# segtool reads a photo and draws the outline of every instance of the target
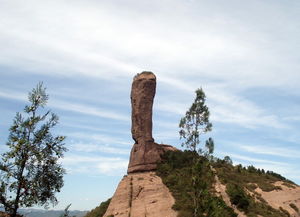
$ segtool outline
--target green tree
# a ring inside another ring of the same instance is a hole
[[[205,103],[206,99],[206,96],[202,88],[196,90],[196,97],[193,103],[185,115],[180,121],[179,125],[180,129],[179,133],[180,135],[180,139],[184,139],[182,146],[186,146],[189,149],[193,151],[197,151],[197,147],[200,143],[200,135],[207,132],[211,131],[212,127],[212,125],[209,120],[209,114],[210,116],[209,110]]]
[[[29,94],[28,97],[30,104],[25,106],[23,114],[17,113],[12,124],[7,144],[8,151],[1,155],[0,170],[0,202],[8,213],[13,217],[17,216],[17,210],[21,207],[31,207],[34,205],[48,206],[51,204],[55,205],[57,201],[55,193],[60,191],[63,185],[63,177],[65,171],[58,161],[66,150],[63,142],[65,138],[64,136],[53,136],[50,131],[58,122],[58,116],[50,111],[42,112],[48,100],[48,96],[46,93],[46,88],[43,87],[43,83],[39,83]]]
[[[205,146],[207,150],[206,156],[207,154],[208,156],[213,154],[214,150],[214,142],[212,138],[210,138],[205,142]]]
[[[229,156],[225,156],[224,158],[224,162],[231,165],[233,164],[232,160]]]

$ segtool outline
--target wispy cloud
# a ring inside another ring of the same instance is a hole
[[[49,106],[53,108],[55,108],[66,111],[70,111],[87,115],[96,116],[98,117],[112,119],[120,121],[130,121],[130,117],[128,117],[128,115],[119,114],[121,113],[102,109],[101,108],[90,105],[85,104],[73,103],[67,101],[57,100],[50,100],[49,102]],[[0,90],[0,97],[10,99],[22,101],[26,101],[27,99],[27,95],[23,93],[14,91],[12,90]]]
[[[64,101],[56,100],[52,100],[49,104],[49,106],[62,110],[75,112],[87,115],[97,116],[98,117],[112,119],[122,121],[129,121],[130,119],[127,115],[123,115],[119,113],[111,111],[101,109],[101,108],[90,105],[78,104]]]
[[[296,149],[289,147],[281,148],[283,147],[272,147],[271,145],[265,146],[256,146],[244,145],[240,145],[239,148],[249,152],[252,153],[265,155],[269,155],[281,157],[292,158],[300,158],[300,151]]]
[[[280,120],[275,114],[270,113],[270,111],[267,111],[258,105],[254,102],[247,99],[237,93],[233,91],[226,90],[226,86],[221,88],[214,85],[207,85],[203,89],[206,94],[211,114],[212,121],[217,122],[235,124],[247,128],[254,128],[265,127],[276,128],[280,129],[290,127],[285,122]],[[166,99],[166,101],[159,102],[155,107],[157,110],[183,116],[192,103],[193,101],[187,103],[186,99],[177,98],[177,100],[173,99],[172,100]],[[174,84],[177,87],[181,87],[183,85],[190,87],[194,85],[186,83],[187,84],[181,84],[178,86]],[[190,93],[191,94],[199,87],[195,87]],[[190,99],[194,100],[194,97]]]
[[[127,159],[119,158],[112,158],[97,156],[88,156],[76,155],[72,154],[74,155],[68,155],[64,158],[62,160],[63,165],[67,168],[67,172],[72,173],[86,174],[93,175],[101,174],[108,175],[119,175],[124,174],[126,170],[128,165],[128,161]]]
[[[252,164],[257,165],[255,164],[261,163],[275,165],[286,166],[290,164],[282,162],[277,161],[273,161],[257,158],[255,158],[247,156],[237,154],[221,152],[219,153],[225,156],[226,155],[230,156],[234,160],[236,159],[241,160],[245,162],[245,161]]]
[[[79,132],[73,132],[67,134],[68,138],[73,139],[71,138],[75,138],[81,140],[85,140],[92,141],[105,144],[125,145],[127,146],[132,145],[132,143],[128,141],[128,142],[121,138],[119,138],[116,136],[112,136],[101,134],[95,134]]]
[[[26,101],[28,99],[28,95],[27,95],[23,93],[18,92],[11,90],[7,90],[1,89],[0,92],[0,97],[2,98],[13,99],[11,100]]]
[[[107,145],[109,144],[102,145],[90,143],[73,143],[75,144],[71,144],[70,147],[73,150],[71,151],[85,152],[96,153],[96,152],[113,154],[122,155],[129,155],[130,152],[130,148],[124,149],[126,148],[118,148],[113,145]]]

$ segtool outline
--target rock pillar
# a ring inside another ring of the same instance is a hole
[[[154,139],[152,137],[152,116],[153,100],[155,95],[156,87],[156,79],[155,75],[151,72],[143,72],[136,75],[134,78],[132,85],[131,94],[132,116],[132,126],[131,130],[133,139],[134,139],[135,143],[140,144],[144,144],[147,142],[154,142]]]
[[[132,115],[132,137],[135,142],[131,150],[130,159],[128,167],[128,173],[142,172],[148,171],[155,170],[157,166],[157,163],[161,161],[161,154],[168,150],[177,150],[173,147],[168,145],[160,145],[154,142],[152,135],[152,114],[153,102],[155,94],[156,88],[156,79],[155,75],[151,72],[143,72],[136,75],[133,80],[131,93]]]

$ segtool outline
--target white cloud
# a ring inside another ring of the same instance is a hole
[[[98,143],[111,144],[125,145],[128,146],[132,145],[132,143],[128,141],[128,142],[125,141],[121,138],[116,137],[118,136],[110,136],[102,134],[95,134],[78,132],[74,131],[76,132],[69,133],[67,134],[68,138],[74,138],[78,139],[85,140],[93,141]]]
[[[18,92],[11,90],[6,90],[2,89],[1,91],[0,89],[0,97],[3,98],[11,99],[21,101],[26,101],[28,99],[28,95],[27,95],[23,93]]]
[[[130,149],[118,148],[114,146],[106,144],[104,145],[95,144],[91,144],[87,143],[88,144],[82,143],[73,143],[75,144],[71,144],[70,147],[72,151],[86,152],[90,152],[94,153],[97,152],[114,154],[129,155],[130,151]]]
[[[228,153],[222,152],[219,153],[225,156],[226,155],[230,156],[235,162],[235,159],[237,159],[248,162],[254,165],[256,165],[260,163],[267,164],[282,166],[288,166],[289,164],[287,163],[276,161],[267,160],[263,159],[250,157],[237,154]]]
[[[206,85],[203,89],[206,94],[209,108],[210,108],[211,118],[213,122],[218,122],[234,124],[244,127],[249,128],[267,127],[280,129],[289,127],[288,126],[275,115],[255,104],[254,102],[244,98],[237,93],[233,91],[229,91],[226,87],[219,87],[215,85]],[[192,103],[194,98],[194,96],[187,105],[187,98],[183,98],[171,99],[166,98],[165,101],[162,100],[154,106],[157,110],[183,116]],[[192,94],[199,87],[195,86],[193,89],[193,84],[186,83],[177,85],[176,83],[173,83],[177,88],[186,89],[181,86],[184,85],[194,90],[189,92]]]
[[[257,154],[271,155],[276,156],[290,158],[300,158],[300,151],[287,146],[285,148],[279,147],[273,147],[269,145],[267,146],[257,146],[243,145],[239,145],[238,147],[246,151]]]
[[[87,115],[97,116],[98,117],[112,119],[122,121],[128,121],[131,119],[126,115],[125,115],[115,112],[101,109],[101,108],[90,105],[78,104],[65,101],[57,100],[51,100],[49,104],[50,107],[56,108],[62,110],[71,111],[84,114]]]
[[[271,33],[262,31],[257,23],[253,23],[242,13],[243,19],[239,21],[233,18],[231,13],[225,13],[221,11],[222,6],[201,2],[190,3],[179,1],[168,2],[154,1],[146,5],[132,0],[130,4],[114,4],[106,2],[85,1],[85,5],[78,1],[74,1],[71,7],[67,1],[53,1],[45,3],[32,0],[28,0],[26,4],[22,2],[6,2],[2,6],[1,15],[6,18],[0,24],[2,53],[0,60],[3,64],[17,66],[28,69],[37,73],[57,74],[65,76],[88,76],[106,79],[113,79],[120,76],[131,76],[145,68],[156,69],[163,82],[172,83],[172,77],[198,75],[201,70],[200,77],[208,77],[244,87],[260,85],[283,85],[295,83],[300,76],[293,71],[300,66],[292,58],[283,58],[281,47],[274,46],[269,49],[261,49],[277,39]],[[258,4],[262,7],[282,13],[270,5],[267,6],[256,1],[252,5]],[[210,14],[208,11],[220,10],[219,16]],[[185,16],[185,14],[194,14],[194,16]],[[265,14],[257,15],[265,18]],[[293,70],[281,70],[291,68],[292,65]],[[288,30],[286,26],[280,26]],[[151,16],[149,16],[152,7]]]
[[[97,156],[88,156],[76,155],[72,154],[74,155],[68,155],[62,159],[62,163],[65,167],[66,168],[68,173],[75,174],[82,174],[95,175],[99,174],[110,175],[120,175],[125,173],[128,165],[128,161],[127,159],[119,158],[113,158]]]
[[[112,119],[122,121],[130,121],[130,119],[128,116],[117,112],[105,110],[98,107],[95,107],[91,105],[89,105],[74,103],[69,102],[60,100],[50,100],[49,102],[49,106],[53,108],[56,108],[61,110],[70,111],[87,115],[97,116],[98,117]],[[27,95],[23,93],[18,92],[11,90],[0,90],[0,97],[22,101],[26,101],[27,99]]]
[[[214,121],[236,124],[250,128],[265,126],[276,128],[282,128],[287,126],[281,123],[277,116],[262,109],[249,100],[243,98],[239,92],[250,87],[272,86],[289,87],[300,79],[299,74],[294,71],[300,67],[297,61],[282,55],[282,50],[275,46],[270,49],[261,49],[264,45],[269,46],[269,40],[275,40],[273,34],[262,31],[257,23],[252,23],[245,14],[241,14],[242,21],[234,19],[231,13],[222,12],[222,7],[232,10],[223,5],[216,5],[200,2],[192,2],[172,1],[172,11],[169,6],[170,2],[155,1],[145,5],[137,1],[130,1],[130,4],[114,4],[107,2],[100,2],[88,1],[83,4],[79,1],[75,1],[70,8],[68,1],[51,1],[46,4],[32,0],[28,0],[32,4],[19,2],[5,2],[1,11],[2,17],[11,17],[0,22],[1,42],[0,62],[5,65],[17,66],[28,71],[50,75],[71,76],[80,76],[110,80],[122,77],[130,78],[136,73],[144,69],[153,69],[157,74],[159,81],[172,88],[177,88],[191,93],[202,84],[204,78],[209,86],[214,79],[225,86],[221,88],[207,88],[207,94],[212,104],[211,109],[212,117]],[[58,108],[112,119],[128,121],[126,116],[97,108],[65,102],[56,103]],[[167,102],[158,105],[158,110],[172,112],[182,115],[187,108],[186,104]],[[256,5],[281,14],[277,8],[256,1],[248,6]],[[221,12],[218,16],[209,16],[208,10],[217,10]],[[194,17],[182,16],[187,13],[194,13]],[[190,78],[190,83],[185,82],[183,78]],[[150,11],[152,7],[151,15],[156,14],[149,19]],[[258,13],[262,17],[266,14]],[[287,70],[292,66],[292,70]]]

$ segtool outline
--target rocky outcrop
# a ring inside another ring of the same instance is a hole
[[[132,116],[132,126],[131,130],[132,134],[132,137],[135,142],[131,151],[129,164],[127,173],[141,172],[146,171],[150,171],[156,169],[157,163],[161,160],[161,156],[165,151],[170,150],[177,150],[173,147],[168,145],[162,145],[155,143],[152,134],[152,116],[153,102],[156,90],[156,76],[151,72],[143,72],[136,75],[133,80],[131,92]]]
[[[152,217],[176,217],[177,213],[171,208],[175,202],[175,201],[168,189],[162,182],[161,178],[157,176],[154,172],[145,172],[143,173],[136,173],[125,176],[123,178],[119,184],[117,189],[104,216],[105,217],[111,216],[118,217],[145,217],[143,216]]]

